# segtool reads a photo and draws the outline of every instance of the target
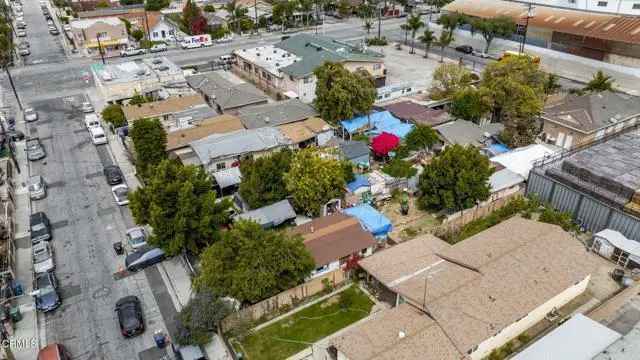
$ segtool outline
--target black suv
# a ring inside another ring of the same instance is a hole
[[[116,304],[115,310],[117,314],[121,332],[124,337],[132,337],[140,334],[144,332],[145,327],[144,325],[143,314],[139,298],[135,296],[127,296],[120,299]]]
[[[104,167],[103,171],[109,185],[115,185],[119,184],[123,182],[123,175],[119,167],[115,165],[111,165]]]
[[[474,50],[472,46],[468,45],[462,45],[455,47],[455,50],[459,52],[461,52],[465,54],[472,54]]]
[[[50,222],[47,216],[44,212],[36,212],[30,216],[30,226],[32,245],[41,241],[50,241],[52,238]]]

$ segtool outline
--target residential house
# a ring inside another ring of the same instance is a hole
[[[497,136],[505,127],[500,123],[492,123],[481,126],[469,121],[463,120],[455,120],[457,121],[450,122],[433,127],[438,133],[445,146],[456,144],[464,146],[471,145],[477,147],[482,148],[488,145],[492,142],[492,137]]]
[[[254,129],[246,129],[238,130],[222,134],[212,134],[205,138],[190,143],[191,152],[180,154],[180,158],[183,163],[202,165],[208,172],[213,173],[232,167],[238,166],[241,159],[253,157],[259,157],[282,149],[291,145],[290,140],[284,135],[280,129],[269,127]]]
[[[126,101],[136,94],[140,94],[155,99],[168,97],[172,95],[179,96],[192,91],[186,83],[182,69],[178,66],[164,57],[157,57],[153,58],[144,58],[139,61],[133,61],[109,64],[95,63],[91,65],[91,71],[97,88],[101,96],[109,103]]]
[[[385,84],[386,74],[384,66],[383,55],[369,50],[362,46],[356,46],[323,36],[307,34],[297,34],[277,44],[248,49],[235,50],[233,53],[236,58],[233,70],[262,88],[276,93],[285,98],[297,98],[306,103],[311,103],[315,97],[316,78],[313,71],[327,61],[342,63],[344,67],[350,71],[365,70],[373,77],[379,87]]]
[[[149,24],[149,39],[152,41],[168,42],[169,41],[177,41],[175,36],[178,30],[173,24],[167,21],[163,18],[159,18],[153,25]]]
[[[382,311],[337,335],[327,352],[337,354],[338,359],[361,360],[373,358],[415,360],[465,359],[480,360],[544,319],[548,313],[561,308],[586,290],[592,273],[598,266],[597,258],[588,254],[582,244],[558,226],[514,217],[454,245],[450,245],[430,235],[424,235],[379,252],[358,262],[374,286],[379,286],[381,294],[395,295],[396,308]]]
[[[266,229],[277,227],[286,223],[289,223],[297,217],[295,211],[288,200],[284,199],[275,203],[256,209],[245,212],[234,216],[234,221],[246,220],[253,221],[257,223]],[[214,176],[218,174],[217,172]]]
[[[203,15],[207,21],[207,25],[210,30],[214,30],[218,28],[227,26],[226,17],[226,11],[220,10],[214,13],[208,12],[203,12],[202,16]]]
[[[83,49],[89,55],[95,57],[100,55],[98,49],[102,47],[105,57],[119,56],[119,51],[127,47],[129,43],[129,41],[125,25],[120,19],[112,17],[106,18],[97,18],[72,20],[70,23],[73,43],[76,48]]]
[[[551,143],[563,148],[568,149],[601,139],[605,136],[619,131],[625,127],[635,125],[640,118],[640,100],[632,96],[609,91],[595,93],[588,93],[583,95],[573,94],[552,97],[546,104],[541,118],[543,123],[543,135],[547,142]]]
[[[314,219],[310,222],[297,226],[290,230],[291,233],[301,235],[305,246],[315,261],[316,268],[309,277],[313,278],[325,275],[330,272],[340,269],[346,265],[349,260],[353,259],[357,261],[372,254],[376,244],[374,237],[368,232],[364,230],[356,218],[339,213]]]
[[[322,119],[317,117],[311,117],[305,120],[297,122],[277,126],[291,141],[298,148],[304,148],[310,146],[326,146],[334,137],[334,131],[332,127]]]
[[[446,123],[453,120],[446,110],[442,109],[433,109],[427,106],[419,104],[413,101],[405,100],[383,106],[383,108],[399,119],[419,125],[431,126],[432,127]]]
[[[212,134],[221,133],[226,133],[238,130],[244,129],[240,119],[235,116],[228,114],[221,115],[206,119],[192,127],[178,130],[167,133],[167,144],[166,148],[171,157],[176,158],[178,153],[189,148],[189,144],[194,141],[202,139]]]
[[[370,168],[370,152],[369,145],[364,141],[353,141],[349,140],[349,141],[340,142],[338,147],[343,159],[349,161],[354,165],[364,168]]]
[[[248,129],[254,129],[264,127],[270,127],[293,123],[305,120],[318,116],[318,112],[311,106],[296,99],[292,99],[279,102],[262,105],[247,107],[238,110],[237,113],[244,125]]]
[[[78,19],[85,19],[110,18],[125,20],[131,24],[133,29],[139,29],[147,33],[149,29],[153,29],[156,24],[160,21],[161,17],[160,12],[154,11],[145,11],[144,6],[140,4],[132,5],[111,8],[104,8],[78,12]]]
[[[140,104],[124,106],[122,109],[126,119],[131,124],[137,120],[147,118],[158,118],[166,130],[170,132],[176,130],[191,127],[205,120],[216,116],[218,114],[207,105],[202,97],[198,94],[178,97],[171,97],[167,99]]]
[[[216,108],[218,112],[223,113],[234,110],[253,105],[260,105],[268,103],[268,97],[253,85],[247,83],[235,84],[227,80],[216,72],[207,72],[186,77],[186,80],[191,88],[200,93],[211,107]]]

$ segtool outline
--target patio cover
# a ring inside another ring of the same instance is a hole
[[[374,152],[378,155],[383,156],[387,155],[390,151],[394,149],[399,145],[400,141],[399,137],[395,135],[385,132],[384,132],[372,139],[372,148]]]
[[[213,174],[217,184],[222,189],[235,185],[240,184],[241,180],[241,173],[239,167],[230,167],[232,168],[225,169],[217,172]]]
[[[362,226],[368,231],[372,233],[376,238],[381,237],[385,237],[392,229],[392,223],[381,213],[366,203],[361,205],[349,208],[343,210],[343,213],[357,218]]]

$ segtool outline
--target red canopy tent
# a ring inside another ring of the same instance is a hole
[[[372,141],[372,148],[375,154],[379,156],[386,156],[390,151],[394,149],[398,146],[400,142],[400,138],[397,136],[386,132],[382,132],[381,134],[375,137]]]

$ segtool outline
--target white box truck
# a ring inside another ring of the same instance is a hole
[[[202,34],[204,35],[187,36],[182,39],[181,44],[182,49],[190,49],[209,46],[213,45],[211,37],[209,34]]]

